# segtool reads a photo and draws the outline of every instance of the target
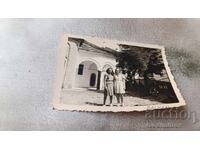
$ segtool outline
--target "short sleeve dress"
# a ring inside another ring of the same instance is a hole
[[[125,92],[125,76],[122,74],[118,74],[120,75],[115,75],[114,78],[114,90],[116,94],[124,94]]]

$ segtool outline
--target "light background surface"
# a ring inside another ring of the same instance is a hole
[[[185,119],[152,119],[148,122],[145,117],[145,112],[119,113],[97,113],[60,111],[52,110],[51,102],[53,94],[53,86],[56,73],[56,66],[58,50],[58,46],[62,35],[67,33],[74,34],[121,40],[125,40],[144,43],[164,45],[166,48],[166,52],[168,61],[179,88],[180,88],[187,104],[186,110],[190,113],[195,113],[196,118],[200,120],[199,86],[200,63],[199,59],[200,55],[199,49],[200,45],[200,19],[1,19],[0,22],[0,130],[200,130],[200,121],[194,123],[191,118]],[[161,124],[174,124],[174,128],[167,127],[162,128]],[[149,128],[150,123],[155,128]]]

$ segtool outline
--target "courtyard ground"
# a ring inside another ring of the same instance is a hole
[[[63,90],[61,94],[61,103],[63,103],[69,105],[85,105],[98,106],[102,106],[103,102],[103,98],[104,96],[102,91],[97,91],[93,89],[74,89],[72,90]],[[164,104],[161,102],[162,100],[157,101],[154,97],[148,96],[138,96],[137,93],[132,92],[131,94],[125,94],[124,99],[124,106],[143,106],[159,104]],[[116,98],[114,95],[113,101],[113,105],[116,106],[117,102]],[[108,106],[109,102],[109,97],[107,97],[106,105],[107,104]]]

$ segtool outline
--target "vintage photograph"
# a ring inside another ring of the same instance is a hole
[[[161,109],[175,107],[184,106],[185,102],[174,80],[166,59],[164,46],[129,42],[106,39],[102,39],[94,37],[73,36],[65,35],[62,40],[60,50],[59,49],[60,54],[58,62],[56,86],[55,87],[55,93],[53,103],[55,109],[62,110],[93,111],[98,111],[107,112],[105,111],[117,112],[140,111],[156,109]]]

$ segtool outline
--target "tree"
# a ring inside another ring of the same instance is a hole
[[[154,73],[159,74],[164,67],[163,59],[162,58],[161,51],[157,49],[153,49],[140,47],[124,45],[120,45],[121,50],[122,50],[120,54],[118,55],[117,62],[118,62],[117,67],[121,67],[124,71],[124,69],[128,71],[129,72],[134,72],[138,69],[140,74],[143,76],[147,73]]]

